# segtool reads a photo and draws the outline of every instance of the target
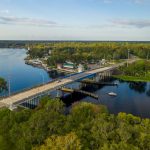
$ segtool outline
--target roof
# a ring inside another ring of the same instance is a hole
[[[74,67],[74,64],[65,63],[64,66],[67,66]]]

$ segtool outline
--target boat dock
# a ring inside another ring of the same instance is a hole
[[[85,91],[78,89],[64,88],[62,88],[58,90],[61,90],[62,92],[71,93],[79,93],[83,94],[87,96],[89,96],[95,99],[98,99],[100,97],[98,95]]]
[[[102,82],[101,81],[99,82],[93,81],[95,80],[91,80],[87,79],[89,80],[83,80],[79,82],[86,84],[100,85],[113,86],[118,86],[118,84],[116,83]]]

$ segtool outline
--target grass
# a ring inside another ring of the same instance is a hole
[[[133,76],[119,75],[115,75],[112,77],[125,81],[129,81],[142,82],[150,82],[150,76],[137,77]]]

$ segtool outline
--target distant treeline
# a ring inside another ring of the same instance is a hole
[[[56,40],[52,41],[44,41],[40,40],[42,41],[38,40],[0,40],[0,48],[4,48],[3,47],[7,48],[11,47],[15,48],[19,46],[24,47],[28,45],[37,44],[35,45],[40,44],[46,45],[48,44],[63,43],[130,43],[135,44],[137,43],[150,44],[150,41],[127,41],[129,42],[125,41],[54,41]]]

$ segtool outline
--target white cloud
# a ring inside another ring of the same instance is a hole
[[[6,10],[0,10],[0,13],[3,14],[9,14],[10,13],[8,9],[4,9]]]
[[[126,0],[126,2],[131,2],[137,4],[141,4],[147,2],[149,0]],[[109,3],[118,2],[125,1],[123,0],[102,0],[103,2],[109,4]]]
[[[37,26],[41,26],[54,27],[59,26],[56,22],[48,20],[40,19],[29,18],[25,17],[21,17],[7,16],[0,16],[0,24],[9,24],[22,25],[26,25]]]
[[[115,19],[111,21],[113,24],[113,25],[117,25],[125,27],[126,26],[132,26],[137,28],[141,28],[150,27],[150,20],[141,20],[143,19],[139,20],[141,19],[137,20],[123,19]]]

